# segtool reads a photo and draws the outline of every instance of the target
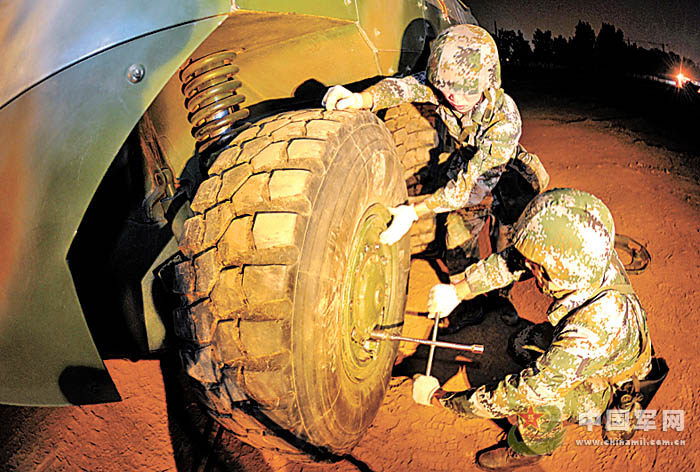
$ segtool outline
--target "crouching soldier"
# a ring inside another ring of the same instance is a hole
[[[606,409],[620,407],[611,403],[618,390],[647,381],[652,365],[652,348],[644,312],[614,248],[615,227],[610,211],[598,198],[586,192],[570,189],[554,189],[538,196],[527,206],[514,228],[513,244],[504,250],[468,267],[464,279],[456,284],[438,284],[431,289],[429,304],[431,315],[445,316],[462,300],[502,287],[532,274],[541,292],[555,298],[546,315],[554,328],[553,342],[536,361],[518,374],[510,375],[496,384],[469,389],[455,394],[444,392],[435,377],[419,376],[414,380],[413,397],[417,403],[443,406],[466,418],[501,418],[517,415],[517,422],[508,435],[507,443],[478,453],[476,462],[481,468],[505,470],[535,463],[561,445],[565,433],[564,422],[600,416]],[[646,403],[638,392],[629,397],[625,407],[630,415],[630,438],[637,411]]]
[[[403,205],[391,210],[394,218],[390,227],[379,239],[385,244],[392,244],[402,238],[420,217],[432,213],[447,212],[446,262],[451,275],[463,272],[464,268],[478,259],[477,237],[486,222],[487,214],[482,209],[469,211],[493,192],[493,212],[498,223],[493,241],[506,241],[512,225],[529,201],[546,187],[550,178],[536,155],[528,153],[519,143],[521,132],[521,118],[515,102],[501,88],[500,66],[496,44],[487,31],[475,25],[456,25],[444,30],[432,43],[427,70],[404,78],[386,78],[360,93],[352,93],[340,85],[331,87],[322,101],[328,110],[370,109],[374,111],[408,102],[423,102],[438,105],[437,111],[457,144],[446,173],[448,183],[417,205]],[[500,178],[508,168],[509,177],[497,188]]]

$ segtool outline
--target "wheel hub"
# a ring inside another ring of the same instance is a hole
[[[342,320],[344,333],[342,351],[344,367],[351,378],[359,382],[372,374],[374,360],[380,355],[381,343],[369,340],[369,334],[373,329],[384,326],[388,311],[396,295],[393,291],[393,283],[398,270],[398,253],[396,245],[388,246],[379,243],[379,236],[387,227],[387,223],[390,219],[390,214],[384,206],[376,204],[368,209],[361,219],[352,242],[350,257],[343,287],[343,299]]]

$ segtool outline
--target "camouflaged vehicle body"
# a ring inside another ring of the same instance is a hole
[[[356,83],[374,77],[409,73],[426,49],[429,37],[452,23],[475,22],[468,9],[452,1],[426,0],[296,0],[199,0],[92,2],[85,0],[63,0],[48,2],[11,0],[3,3],[0,27],[4,59],[0,65],[0,132],[3,144],[0,166],[2,209],[0,213],[0,341],[0,402],[19,405],[65,405],[119,400],[119,396],[102,362],[108,357],[139,357],[165,348],[171,307],[165,302],[168,293],[157,277],[158,269],[175,251],[188,205],[177,202],[192,195],[182,188],[197,181],[197,145],[185,106],[179,69],[191,59],[224,49],[234,50],[239,84],[235,94],[245,99],[235,107],[246,111],[248,123],[278,112],[318,104],[327,85]]]

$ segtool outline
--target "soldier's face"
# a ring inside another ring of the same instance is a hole
[[[571,292],[568,290],[564,290],[551,280],[542,266],[526,258],[524,264],[530,270],[535,278],[536,284],[538,288],[543,294],[556,298],[560,298]]]
[[[479,102],[482,96],[482,93],[470,94],[448,89],[440,89],[445,98],[455,110],[463,114],[470,112]]]

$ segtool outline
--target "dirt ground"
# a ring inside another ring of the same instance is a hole
[[[615,217],[617,232],[631,236],[645,245],[653,258],[646,272],[632,276],[632,283],[648,313],[648,321],[655,348],[667,361],[672,371],[649,408],[658,409],[657,430],[639,431],[634,437],[647,445],[584,445],[579,441],[601,439],[601,429],[570,425],[563,447],[528,471],[643,470],[698,470],[700,455],[692,438],[698,431],[700,379],[697,374],[699,313],[700,185],[692,161],[697,155],[672,152],[606,119],[578,117],[547,106],[521,107],[524,120],[523,144],[538,154],[552,175],[550,187],[575,187],[590,191],[607,203]],[[175,471],[204,470],[201,456],[205,439],[198,432],[204,425],[195,405],[180,397],[170,361],[148,360],[143,361],[113,360],[106,363],[124,400],[118,404],[44,409],[0,407],[0,469],[26,471]],[[473,453],[495,443],[503,436],[503,424],[485,420],[463,420],[444,410],[416,405],[411,398],[411,383],[406,375],[393,376],[386,399],[369,431],[346,460],[337,463],[306,466],[286,465],[225,435],[221,444],[230,451],[218,453],[209,465],[211,470],[271,471],[439,471],[474,470]],[[411,267],[408,310],[425,311],[428,289],[439,280],[427,262],[415,259]],[[549,301],[528,281],[515,288],[512,301],[522,318],[541,323]],[[681,410],[685,416],[682,431],[662,431],[661,410]],[[684,445],[650,445],[655,440],[684,441]],[[472,342],[478,342],[479,331],[472,332]],[[411,319],[410,324],[415,328],[421,320]]]

